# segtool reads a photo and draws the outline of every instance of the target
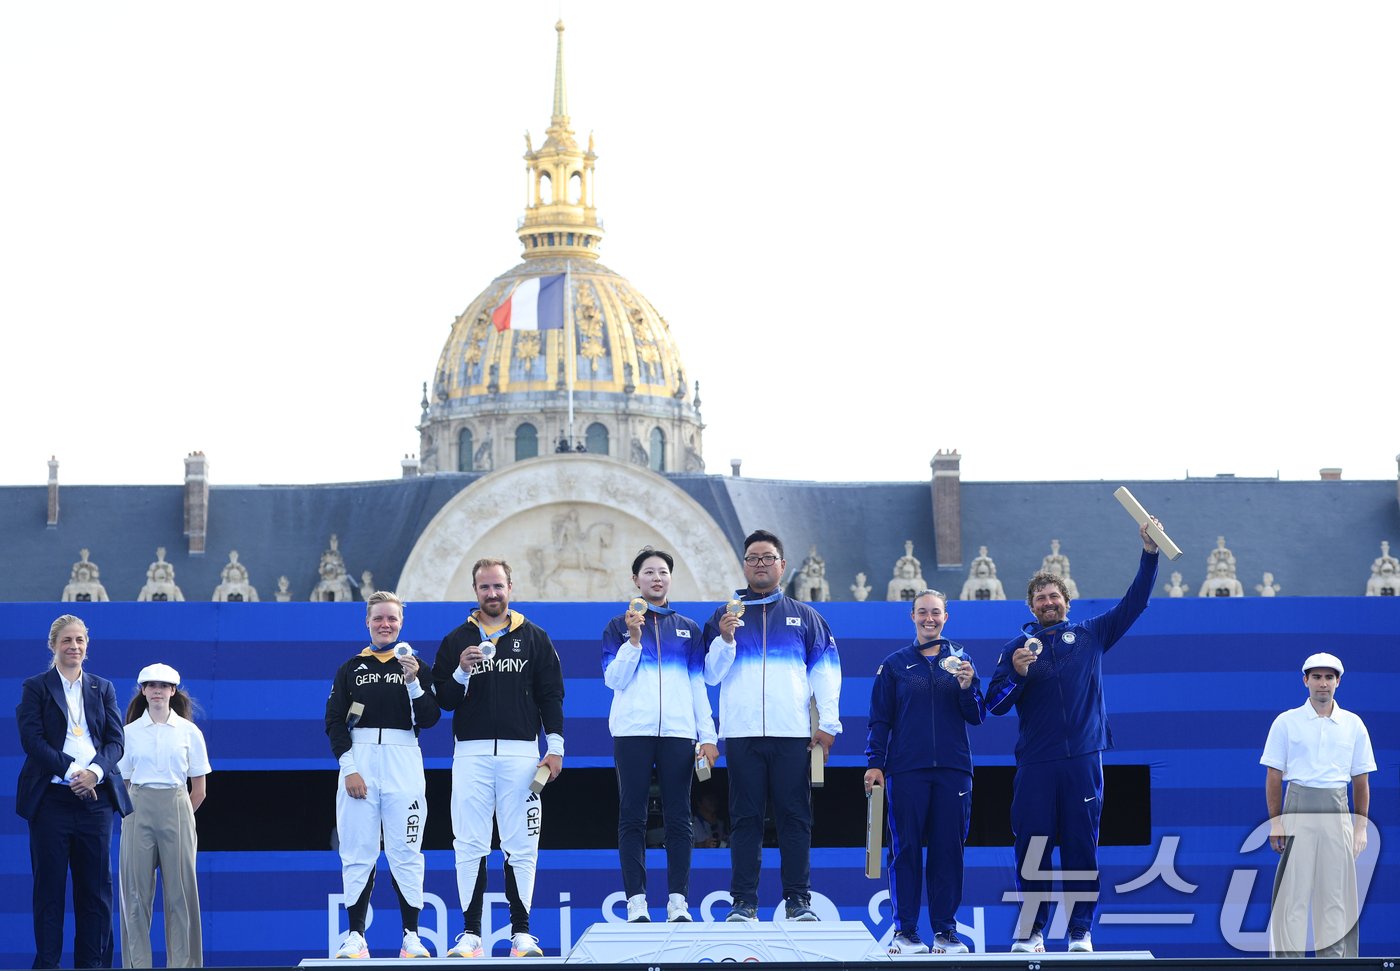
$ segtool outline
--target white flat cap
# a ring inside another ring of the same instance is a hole
[[[1345,672],[1342,662],[1335,655],[1328,653],[1315,653],[1307,658],[1301,669],[1304,674],[1315,668],[1329,668],[1335,670],[1339,676]]]
[[[168,683],[176,686],[180,685],[180,676],[177,670],[165,663],[156,663],[143,667],[138,675],[138,684],[142,685],[152,682],[159,682]]]

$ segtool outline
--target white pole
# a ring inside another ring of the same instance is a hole
[[[573,397],[576,357],[574,344],[572,298],[571,261],[566,258],[565,326],[566,379],[568,390],[568,442],[571,450],[574,446],[574,401]]]

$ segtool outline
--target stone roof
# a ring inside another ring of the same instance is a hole
[[[1020,598],[1022,585],[1058,538],[1083,598],[1117,598],[1133,574],[1137,549],[1133,523],[1112,496],[1123,483],[1162,521],[1185,552],[1181,560],[1161,563],[1157,596],[1175,569],[1193,596],[1205,577],[1206,557],[1223,535],[1238,561],[1240,580],[1251,597],[1265,570],[1273,574],[1284,596],[1360,596],[1382,539],[1400,543],[1400,509],[1395,481],[1292,481],[1223,478],[1144,482],[962,482],[961,489],[963,565],[938,569],[929,483],[823,483],[691,474],[667,476],[711,515],[737,551],[751,529],[769,528],[783,539],[791,577],[812,545],[824,559],[833,599],[846,600],[857,572],[865,572],[873,599],[880,599],[908,539],[928,584],[957,597],[977,548],[986,546],[1010,599]],[[46,487],[0,487],[0,535],[4,544],[4,601],[56,601],[82,548],[88,548],[112,600],[135,600],[157,548],[163,546],[187,600],[209,600],[231,551],[237,549],[262,600],[273,600],[279,575],[287,575],[294,600],[305,600],[316,583],[319,559],[334,533],[352,579],[369,570],[378,588],[392,589],[415,542],[444,503],[481,474],[442,473],[415,478],[315,486],[210,486],[206,555],[190,557],[183,534],[183,486],[62,486],[59,525],[45,526]]]

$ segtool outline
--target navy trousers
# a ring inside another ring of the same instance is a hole
[[[65,785],[51,784],[46,789],[37,816],[29,823],[31,862],[33,877],[33,912],[36,953],[33,968],[58,968],[62,953],[66,894],[70,868],[73,876],[73,906],[76,924],[73,956],[75,968],[111,968],[113,961],[112,887],[110,852],[114,809],[101,791],[97,800],[81,800]]]
[[[645,834],[652,772],[655,767],[662,802],[667,860],[668,893],[687,897],[693,844],[690,802],[691,779],[696,758],[694,740],[681,738],[648,736],[626,736],[613,739],[619,794],[618,844],[625,892],[630,897],[646,891]]]
[[[1070,932],[1088,931],[1093,923],[1100,885],[1097,863],[1098,836],[1102,808],[1103,778],[1100,754],[1096,752],[1072,758],[1019,765],[1014,779],[1011,818],[1015,839],[1016,879],[1024,898],[1038,901],[1031,930],[1040,931],[1047,922],[1050,895],[1055,882],[1054,878],[1027,879],[1024,874],[1033,838],[1045,838],[1044,852],[1030,861],[1033,870],[1043,873],[1051,871],[1051,853],[1059,847],[1059,871],[1092,873],[1092,879],[1060,880],[1064,892],[1074,900],[1068,924]],[[1025,937],[1018,923],[1016,937]]]
[[[963,885],[963,849],[970,824],[972,775],[955,769],[930,768],[900,772],[886,777],[891,835],[889,854],[889,882],[896,929],[910,933],[917,929],[922,885],[926,877],[931,930],[936,934],[956,931],[956,913],[961,901]],[[921,851],[927,846],[926,866]]]
[[[732,876],[730,893],[734,901],[757,905],[765,809],[771,806],[780,848],[782,890],[785,899],[810,897],[811,796],[810,792],[808,738],[770,737],[726,738],[726,761],[728,773],[731,833],[730,838]]]

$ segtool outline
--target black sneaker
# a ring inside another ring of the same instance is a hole
[[[735,900],[725,920],[727,922],[754,922],[758,920],[756,904]]]
[[[787,921],[800,921],[807,922],[820,920],[811,907],[807,897],[795,897],[785,900],[785,912]]]

